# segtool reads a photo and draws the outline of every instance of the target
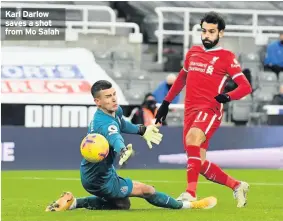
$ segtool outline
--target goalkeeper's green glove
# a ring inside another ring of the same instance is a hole
[[[159,134],[159,129],[155,126],[154,125],[150,125],[146,127],[143,125],[141,125],[140,128],[140,135],[146,140],[147,144],[151,150],[152,146],[152,143],[159,145],[162,140],[163,135],[160,132]]]
[[[134,152],[132,148],[132,144],[128,144],[126,147],[121,150],[120,158],[119,163],[120,167],[121,166],[132,156]]]

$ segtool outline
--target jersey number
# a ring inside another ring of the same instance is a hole
[[[208,116],[208,113],[202,111],[200,112],[199,113],[196,118],[194,122],[205,122]]]

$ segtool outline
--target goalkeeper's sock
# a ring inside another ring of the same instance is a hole
[[[201,170],[201,174],[209,180],[213,182],[221,184],[226,186],[234,190],[236,189],[236,188],[240,183],[240,181],[236,180],[228,175],[217,165],[211,162],[206,160],[202,166]]]
[[[179,209],[183,208],[183,203],[179,201],[178,201],[164,193],[160,192],[155,192],[154,194],[144,198],[151,204],[158,207],[174,209]]]
[[[98,210],[109,209],[113,209],[113,205],[112,205],[106,201],[96,196],[87,196],[89,197],[79,198],[75,199],[74,203],[71,205],[70,209],[79,208],[85,208],[91,210]]]
[[[196,192],[198,179],[201,168],[200,148],[201,147],[197,146],[189,145],[187,146],[186,147],[186,151],[188,156],[187,167],[187,187],[186,192],[190,193],[192,197],[196,197]]]

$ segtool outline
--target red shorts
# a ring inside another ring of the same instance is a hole
[[[185,145],[185,139],[186,135],[190,129],[191,128],[195,127],[201,129],[204,133],[206,137],[206,142],[202,143],[201,148],[207,149],[208,147],[210,138],[212,137],[215,132],[219,127],[221,123],[221,116],[217,115],[212,109],[199,109],[201,110],[193,111],[189,112],[185,114],[184,124],[183,137],[184,147]]]

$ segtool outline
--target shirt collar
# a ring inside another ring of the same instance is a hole
[[[205,49],[205,47],[203,47],[204,51],[207,52],[220,50],[224,49],[220,46],[215,46],[217,47],[214,47],[210,49]]]
[[[101,114],[108,116],[113,119],[116,119],[116,114],[115,112],[115,117],[112,116],[103,112],[102,110],[98,108],[97,111],[100,115]]]

